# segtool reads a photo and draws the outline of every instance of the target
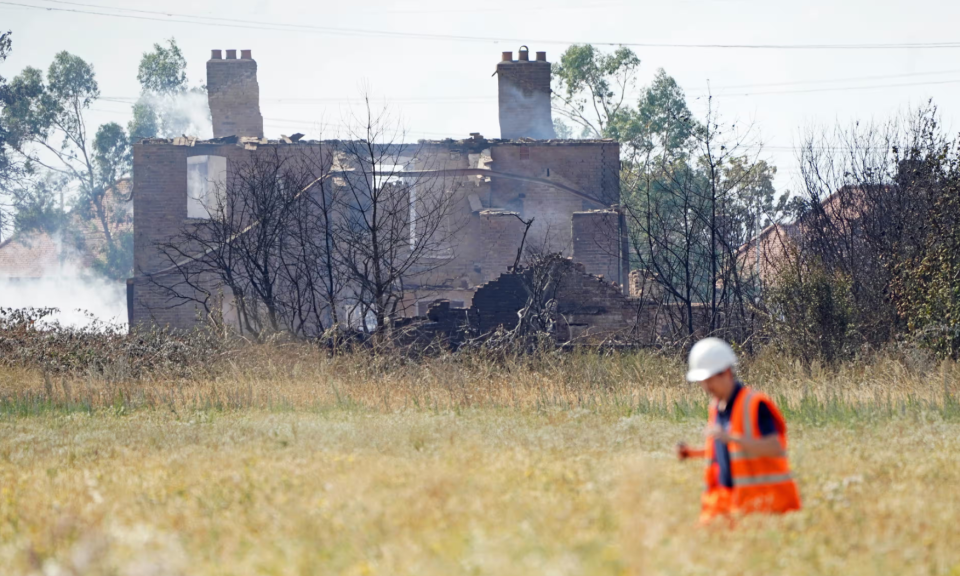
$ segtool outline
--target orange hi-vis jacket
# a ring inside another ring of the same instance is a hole
[[[761,435],[756,425],[759,407],[762,401],[766,403],[774,419],[779,440],[784,452],[783,456],[769,457],[750,457],[736,441],[728,443],[733,486],[732,490],[719,484],[719,468],[714,461],[714,438],[707,437],[705,454],[707,465],[705,477],[706,488],[702,498],[701,521],[707,521],[716,516],[725,514],[759,512],[780,513],[800,509],[801,505],[798,489],[792,477],[786,453],[787,443],[785,420],[773,402],[761,393],[744,387],[736,397],[731,412],[729,433],[734,436],[760,439]],[[709,411],[709,424],[715,424],[717,419],[717,402],[712,401]]]

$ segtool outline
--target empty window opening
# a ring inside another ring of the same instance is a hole
[[[374,165],[374,188],[390,184],[403,184],[404,178],[402,173],[405,169],[405,165],[401,163],[392,164],[384,163]]]
[[[347,320],[350,326],[359,329],[364,329],[368,332],[373,332],[377,327],[377,322],[376,313],[370,308],[356,301],[347,303]]]
[[[187,175],[187,218],[198,218],[207,219],[222,211],[225,199],[226,175],[226,158],[218,156],[194,156],[187,159],[188,168]]]

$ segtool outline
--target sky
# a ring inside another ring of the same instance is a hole
[[[345,2],[257,0],[144,2],[131,0],[0,0],[0,29],[13,31],[13,54],[0,68],[0,75],[10,78],[27,65],[46,69],[55,53],[66,49],[94,65],[102,96],[89,115],[92,124],[129,121],[130,105],[140,92],[135,73],[141,56],[156,43],[175,37],[187,59],[190,84],[203,84],[210,49],[251,49],[257,65],[266,136],[303,132],[308,138],[331,137],[331,127],[346,122],[363,90],[371,93],[377,106],[387,106],[414,139],[465,138],[472,132],[498,137],[497,80],[491,76],[502,51],[517,51],[520,45],[545,52],[552,62],[572,43],[592,43],[610,50],[628,43],[642,61],[639,84],[647,84],[660,67],[685,89],[693,113],[703,115],[709,85],[713,102],[726,122],[752,126],[764,147],[760,155],[778,167],[777,187],[781,192],[797,188],[798,165],[794,146],[811,130],[858,121],[881,120],[932,99],[939,105],[947,129],[960,125],[960,34],[960,2],[871,0],[781,2],[753,0],[532,0],[456,2],[434,0]],[[950,47],[934,48],[929,44],[953,42]]]

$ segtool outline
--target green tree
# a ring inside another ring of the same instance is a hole
[[[97,171],[101,180],[106,183],[116,183],[129,173],[132,160],[131,152],[128,139],[123,129],[119,124],[112,122],[100,126],[94,140],[94,158]]]
[[[160,128],[159,119],[155,108],[150,104],[146,102],[138,100],[133,106],[133,118],[128,124],[128,129],[131,141],[135,142],[147,138],[154,138],[159,134]]]
[[[775,222],[787,209],[788,195],[777,196],[773,181],[777,171],[776,167],[763,160],[754,159],[746,156],[733,156],[722,168],[722,179],[729,184],[730,194],[730,202],[725,215],[728,226],[733,227],[737,236],[749,238]]]
[[[186,61],[174,38],[170,38],[166,46],[154,44],[153,51],[144,53],[139,65],[137,78],[141,86],[141,94],[133,108],[133,118],[127,125],[132,143],[145,138],[178,136],[196,129],[209,115],[204,88],[189,88],[186,72]]]
[[[658,69],[649,85],[639,88],[636,79],[641,60],[626,47],[607,54],[589,45],[574,45],[563,54],[553,70],[555,85],[555,108],[563,119],[581,127],[585,136],[613,138],[621,143],[621,195],[633,247],[632,265],[647,270],[655,280],[678,330],[689,336],[704,323],[710,330],[725,330],[729,337],[742,337],[744,331],[731,326],[747,317],[749,286],[738,249],[769,221],[776,208],[773,180],[776,169],[759,158],[748,133],[718,120],[710,99],[702,121],[692,115],[682,88],[662,69]]]
[[[9,132],[3,114],[0,112],[0,239],[2,239],[4,229],[8,227],[9,215],[11,207],[9,197],[11,184],[15,177],[20,171],[12,156],[9,152],[7,142],[9,138]],[[11,31],[0,33],[0,63],[4,62],[12,49]],[[9,95],[9,89],[6,79],[0,75],[0,109],[5,108]]]
[[[28,66],[10,82],[9,93],[3,112],[3,121],[9,128],[10,146],[24,161],[30,170],[41,167],[65,178],[75,193],[78,205],[90,205],[99,224],[108,254],[119,249],[113,235],[114,212],[107,197],[119,180],[130,173],[129,142],[121,127],[115,123],[105,124],[91,137],[85,114],[100,94],[93,67],[81,58],[64,51],[57,54],[49,67],[45,77],[40,70]]]
[[[696,125],[687,106],[685,95],[675,80],[662,69],[658,69],[650,85],[640,90],[636,80],[641,61],[631,49],[622,47],[611,54],[603,53],[591,45],[573,45],[565,51],[552,71],[555,84],[555,109],[561,117],[579,127],[584,138],[614,138],[623,144],[628,157],[661,149],[676,151],[686,146]]]
[[[187,87],[186,61],[175,40],[170,38],[167,48],[156,42],[153,52],[144,52],[139,65],[137,77],[142,89],[140,97],[133,107],[133,118],[127,126],[132,141],[156,137],[161,134],[160,101],[165,96],[174,96],[185,91]]]
[[[661,68],[657,70],[653,80],[640,97],[636,110],[622,116],[620,123],[615,127],[617,136],[626,140],[630,147],[639,154],[658,154],[676,155],[686,150],[689,146],[697,125],[687,105],[685,94],[676,81]]]
[[[595,138],[614,137],[609,133],[622,119],[621,115],[629,112],[631,95],[636,83],[636,73],[640,65],[640,59],[628,48],[621,48],[612,54],[606,54],[588,45],[574,45],[567,49],[561,57],[560,62],[554,65],[552,73],[557,88],[554,92],[557,101],[556,111],[582,129],[584,136]]]
[[[6,173],[10,166],[10,160],[7,155],[6,142],[8,133],[4,123],[2,115],[0,115],[0,187],[4,182]],[[11,51],[12,45],[11,32],[0,33],[0,62],[5,61]],[[5,107],[8,95],[7,79],[0,75],[0,105]]]
[[[18,189],[13,198],[14,215],[13,219],[14,229],[16,233],[25,233],[33,231],[52,233],[60,231],[66,223],[66,215],[63,207],[62,192],[68,185],[64,178],[52,172],[47,172],[43,178],[35,179],[22,189]]]
[[[850,280],[841,274],[828,270],[820,262],[813,261],[799,266],[788,266],[781,270],[776,281],[765,297],[770,312],[767,329],[774,344],[789,356],[800,359],[807,364],[816,361],[832,364],[849,357],[852,351],[855,314],[850,293]]]
[[[702,128],[695,120],[687,105],[685,95],[674,79],[659,69],[650,85],[645,88],[638,97],[637,106],[623,113],[614,132],[622,145],[623,160],[621,174],[621,186],[627,202],[642,203],[673,182],[688,180],[691,175],[690,156],[694,150],[694,135],[702,132]]]
[[[553,122],[554,126],[554,131],[558,139],[569,139],[573,138],[573,131],[571,127],[560,119],[556,118]]]
[[[169,94],[182,92],[187,90],[186,61],[175,40],[170,38],[167,47],[154,43],[154,51],[144,53],[139,65],[137,78],[143,90],[160,94]]]
[[[905,195],[925,197],[927,201],[917,211],[924,224],[919,246],[905,254],[888,254],[886,260],[892,271],[891,294],[899,315],[905,320],[908,331],[922,345],[934,351],[939,357],[960,358],[960,249],[960,138],[954,142],[930,146],[916,146],[902,151],[903,158],[899,161],[897,187]],[[936,139],[932,134],[925,139],[932,141]]]

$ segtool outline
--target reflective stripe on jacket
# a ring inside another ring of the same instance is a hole
[[[733,513],[764,512],[780,513],[799,509],[801,505],[798,490],[792,477],[786,453],[787,447],[786,423],[775,404],[765,394],[744,387],[737,396],[731,411],[729,433],[734,436],[759,439],[761,435],[756,426],[760,404],[765,401],[775,421],[778,439],[784,452],[783,456],[767,457],[752,457],[736,442],[728,443],[733,489],[719,486],[717,466],[714,462],[714,438],[707,438],[706,445],[707,468],[705,476],[706,484],[701,519],[706,520],[720,514]],[[717,422],[717,407],[715,401],[710,404],[709,425]]]

